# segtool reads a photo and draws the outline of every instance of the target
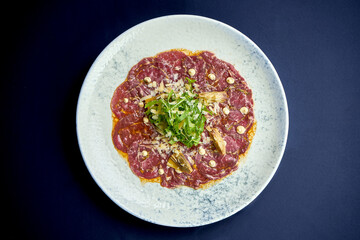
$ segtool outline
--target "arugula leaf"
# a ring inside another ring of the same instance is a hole
[[[191,84],[197,81],[195,79],[191,79],[187,77],[185,79],[187,80],[189,84]]]
[[[204,105],[199,104],[200,102],[196,94],[192,93],[191,88],[190,91],[186,91],[180,96],[172,90],[170,92],[167,97],[158,99],[147,103],[145,106],[147,109],[146,113],[150,120],[160,132],[169,138],[169,143],[173,144],[177,142],[181,142],[188,147],[191,147],[199,144],[201,137],[201,133],[203,132],[206,119],[202,112],[210,112]],[[197,80],[186,78],[190,85]]]

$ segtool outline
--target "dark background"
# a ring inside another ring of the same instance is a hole
[[[1,161],[2,205],[2,235],[9,239],[360,239],[360,26],[360,1],[137,1],[114,1],[17,1],[2,6],[1,23],[2,40],[1,117],[2,157]],[[289,106],[290,124],[288,143],[280,167],[268,186],[255,201],[232,217],[211,225],[187,229],[163,227],[139,220],[121,209],[110,200],[94,182],[85,166],[78,147],[75,126],[75,114],[78,94],[86,74],[98,54],[116,37],[129,28],[148,19],[170,14],[194,14],[213,18],[233,26],[254,41],[265,53],[275,66],[284,86]]]

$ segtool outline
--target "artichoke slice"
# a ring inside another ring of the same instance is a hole
[[[213,128],[209,133],[213,140],[215,146],[218,151],[221,152],[222,155],[225,155],[226,153],[226,142],[221,136],[220,132],[215,128]]]
[[[167,165],[170,167],[174,168],[175,170],[183,172],[188,173],[190,174],[193,170],[190,164],[184,155],[180,152],[179,152],[171,155],[168,161]]]
[[[228,98],[228,96],[226,92],[225,91],[219,92],[213,91],[215,92],[205,92],[199,93],[199,98],[204,100],[204,101],[208,103],[221,102],[225,102]]]

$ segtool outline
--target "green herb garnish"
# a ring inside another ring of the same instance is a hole
[[[177,142],[181,142],[188,147],[199,144],[201,138],[201,134],[204,130],[204,126],[206,119],[202,111],[208,112],[208,109],[202,104],[201,104],[197,94],[192,92],[192,83],[196,82],[194,80],[187,78],[186,79],[191,87],[188,91],[175,93],[172,89],[169,93],[167,97],[161,98],[148,102],[145,106],[147,109],[146,113],[148,116],[151,123],[154,124],[159,132],[169,138],[169,143],[173,144]]]

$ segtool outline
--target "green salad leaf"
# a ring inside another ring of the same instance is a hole
[[[198,95],[192,92],[192,83],[196,82],[194,80],[186,78],[191,88],[187,91],[177,93],[172,90],[168,93],[166,97],[160,97],[157,99],[149,102],[144,106],[147,108],[146,113],[151,123],[154,124],[158,131],[165,136],[169,138],[169,143],[173,144],[177,142],[181,142],[188,147],[191,147],[199,144],[201,138],[201,134],[204,130],[206,118],[203,113],[204,111],[209,112],[209,110],[202,104],[198,98]]]

